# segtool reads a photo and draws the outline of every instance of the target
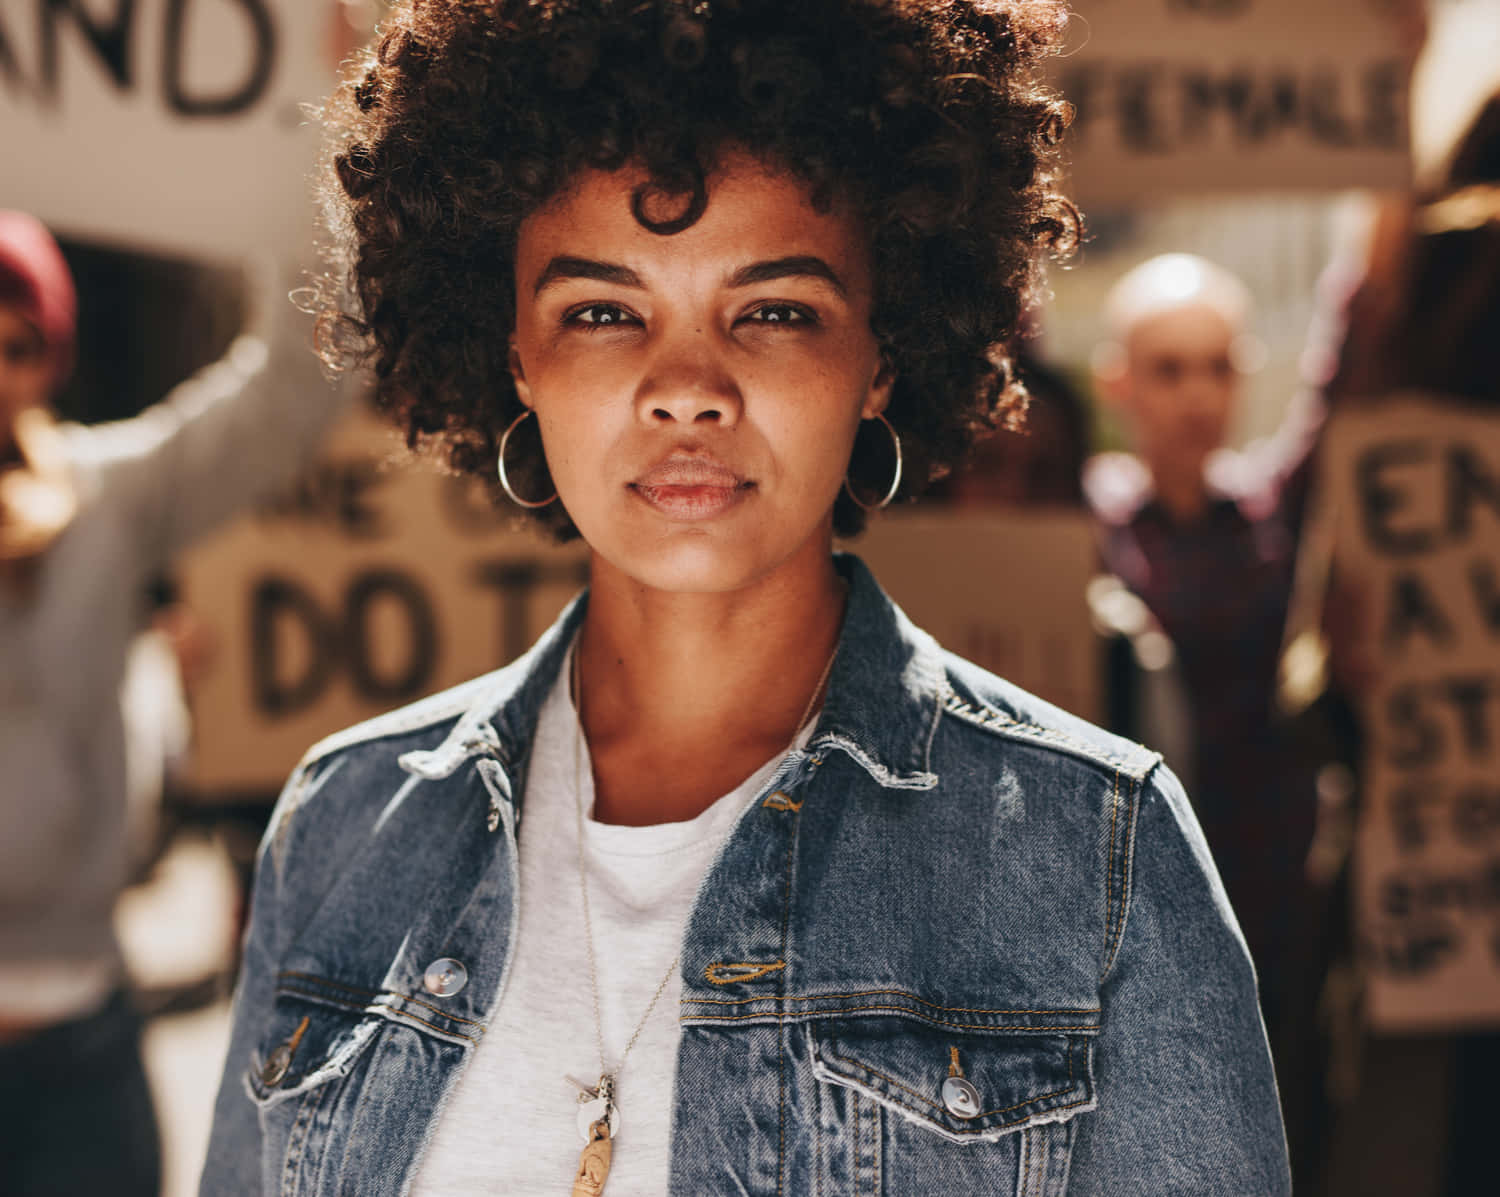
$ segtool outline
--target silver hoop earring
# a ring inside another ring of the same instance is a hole
[[[507,474],[505,459],[508,442],[515,429],[526,419],[534,414],[532,410],[528,408],[509,425],[503,434],[499,446],[497,461],[497,471],[500,484],[509,499],[519,506],[529,509],[537,509],[547,506],[558,498],[555,491],[549,498],[539,501],[529,501],[518,496],[512,487]]]
[[[847,473],[844,480],[844,489],[854,503],[865,511],[880,510],[889,505],[894,498],[901,484],[903,471],[903,460],[901,444],[898,434],[883,413],[877,413],[875,419],[880,421],[886,428],[892,438],[895,456],[895,467],[894,476],[887,491],[879,502],[869,505],[859,498],[850,484]]]

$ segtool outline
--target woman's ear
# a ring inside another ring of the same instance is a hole
[[[876,371],[871,381],[861,412],[862,419],[873,419],[884,412],[889,402],[896,378],[895,368],[887,353],[883,349],[880,354]]]
[[[508,367],[519,398],[526,407],[533,408],[534,406],[517,346],[513,340],[509,343],[508,358]]]

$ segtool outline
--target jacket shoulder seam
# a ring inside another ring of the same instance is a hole
[[[466,713],[473,705],[472,697],[458,691],[446,702],[430,705],[425,701],[412,708],[402,709],[375,717],[327,736],[310,747],[298,763],[297,769],[302,770],[338,752],[380,739],[430,728]]]
[[[1006,739],[1017,740],[1049,747],[1139,781],[1157,761],[1157,755],[1140,745],[1125,755],[1112,753],[1058,728],[1017,718],[986,704],[970,704],[950,690],[944,698],[943,710],[970,724]]]

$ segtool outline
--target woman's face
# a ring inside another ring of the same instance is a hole
[[[706,213],[684,232],[661,236],[642,227],[631,213],[631,192],[646,177],[637,169],[589,173],[521,226],[516,260],[517,318],[511,361],[520,396],[536,413],[553,482],[590,548],[643,586],[678,592],[727,592],[764,580],[789,563],[827,555],[832,513],[860,420],[883,410],[891,384],[870,325],[871,257],[861,224],[843,207],[816,212],[802,182],[736,155],[710,181]]]

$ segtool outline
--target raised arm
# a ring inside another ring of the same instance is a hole
[[[1251,962],[1201,833],[1177,778],[1160,766],[1137,792],[1124,927],[1103,986],[1103,1022],[1095,1064],[1099,1108],[1081,1120],[1070,1172],[1069,1196],[1156,1197],[1279,1197],[1290,1192],[1290,1175],[1272,1065],[1259,1011]]]
[[[128,517],[122,524],[138,538],[145,568],[161,567],[193,539],[290,482],[310,459],[356,385],[349,379],[336,387],[324,377],[312,347],[312,319],[294,308],[282,287],[260,282],[261,333],[240,336],[221,359],[174,388],[165,399],[135,418],[71,432],[73,452],[82,469],[86,501],[108,503]]]

